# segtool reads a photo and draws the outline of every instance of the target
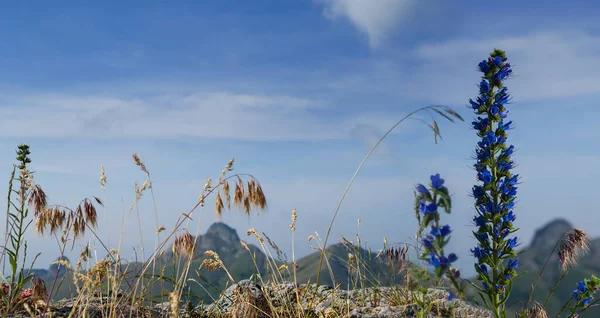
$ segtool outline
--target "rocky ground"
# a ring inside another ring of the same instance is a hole
[[[420,308],[415,302],[413,295],[394,288],[388,287],[375,289],[371,288],[351,291],[336,289],[326,286],[288,284],[264,288],[252,281],[245,280],[228,288],[215,303],[205,306],[190,307],[182,305],[178,316],[187,318],[222,317],[246,317],[250,318],[269,317],[286,317],[290,313],[303,308],[303,317],[347,317],[351,318],[384,317],[415,317]],[[425,317],[492,317],[490,312],[457,299],[448,301],[448,292],[437,289],[430,289],[424,297],[430,306]],[[169,303],[162,303],[152,307],[140,308],[123,305],[118,307],[118,314],[111,317],[172,317]],[[56,304],[45,317],[67,317],[77,306],[71,301],[64,300]],[[86,313],[76,312],[70,317],[105,317],[107,311],[100,301],[92,301]],[[30,317],[28,314],[14,317]]]

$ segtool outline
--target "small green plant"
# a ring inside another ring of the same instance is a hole
[[[0,292],[2,312],[7,315],[23,309],[23,304],[30,299],[30,291],[25,290],[25,286],[32,280],[33,275],[30,271],[40,253],[36,255],[31,262],[31,266],[27,272],[25,268],[27,261],[27,242],[25,238],[25,233],[34,220],[28,219],[29,213],[28,205],[32,206],[36,213],[46,208],[46,196],[40,186],[34,184],[33,173],[28,170],[28,164],[31,163],[29,145],[23,144],[17,147],[17,157],[18,165],[14,165],[9,184],[7,215],[7,234],[2,257],[5,264],[8,259],[9,267],[9,275],[2,280],[2,292]],[[18,189],[14,188],[15,182],[18,182]],[[18,168],[19,176],[15,177]],[[12,199],[15,194],[17,199]]]

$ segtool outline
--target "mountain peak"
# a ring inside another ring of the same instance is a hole
[[[205,235],[210,236],[215,236],[220,238],[226,241],[235,242],[239,242],[240,240],[236,230],[224,223],[220,222],[216,222],[211,225],[208,229]]]
[[[547,250],[551,249],[561,237],[563,233],[573,227],[571,223],[566,220],[562,218],[558,218],[551,221],[542,227],[537,229],[534,235],[530,248],[540,249]]]

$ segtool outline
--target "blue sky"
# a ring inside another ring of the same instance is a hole
[[[476,180],[471,157],[477,138],[469,124],[474,116],[466,105],[477,93],[476,65],[496,47],[506,50],[516,75],[506,84],[513,97],[510,115],[516,126],[508,140],[518,148],[515,157],[522,180],[516,212],[521,242],[527,245],[536,229],[556,217],[563,217],[595,236],[600,236],[600,219],[589,200],[594,197],[600,162],[597,119],[600,93],[600,23],[596,22],[600,7],[592,1],[503,2],[496,5],[478,1],[426,3],[410,0],[354,0],[143,2],[78,2],[7,4],[0,13],[0,163],[8,178],[17,144],[31,144],[36,181],[44,187],[51,203],[74,205],[85,196],[104,196],[98,182],[100,165],[104,164],[108,179],[107,212],[100,215],[99,233],[114,247],[123,236],[123,257],[132,258],[141,245],[136,215],[127,212],[134,198],[133,183],[145,180],[130,158],[137,152],[152,172],[160,222],[170,231],[178,216],[193,206],[207,177],[216,179],[231,156],[236,160],[235,171],[252,173],[261,181],[270,204],[266,214],[248,219],[236,210],[226,212],[223,221],[237,229],[244,240],[248,227],[266,232],[291,257],[290,211],[298,209],[296,253],[301,256],[312,251],[306,238],[315,232],[324,235],[335,207],[349,179],[371,145],[398,120],[416,108],[433,104],[452,105],[467,121],[463,123],[440,122],[444,140],[435,146],[430,130],[418,121],[405,122],[390,136],[359,175],[334,225],[331,243],[357,234],[357,219],[361,218],[360,237],[376,250],[386,236],[389,242],[410,241],[416,229],[412,208],[412,186],[440,172],[452,192],[456,207],[447,220],[454,229],[451,247],[458,255],[463,272],[472,273],[472,199],[467,195]],[[145,195],[139,207],[147,253],[153,247],[155,220],[150,196]],[[55,242],[31,232],[29,248],[43,252],[39,262],[44,266],[59,254]],[[216,219],[211,202],[195,216],[189,232],[204,232]],[[78,249],[67,255],[75,260]]]

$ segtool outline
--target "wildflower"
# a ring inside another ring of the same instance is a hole
[[[510,97],[508,90],[502,83],[512,75],[511,65],[507,61],[504,51],[495,49],[488,59],[479,63],[478,68],[483,74],[479,87],[479,95],[476,100],[487,100],[486,104],[477,109],[472,105],[476,115],[486,115],[473,122],[473,126],[481,140],[477,143],[475,167],[477,171],[477,179],[484,185],[475,185],[472,190],[477,213],[473,220],[478,229],[474,234],[479,244],[471,250],[476,262],[475,267],[488,298],[496,307],[493,312],[503,312],[510,288],[506,288],[514,278],[519,264],[515,249],[518,245],[516,237],[508,237],[515,231],[513,224],[516,218],[513,208],[517,190],[516,184],[518,175],[512,175],[511,170],[515,167],[511,157],[514,151],[514,146],[506,144],[508,137],[507,132],[512,128],[513,122],[505,119],[509,113],[506,107]],[[504,300],[500,303],[496,301],[499,297]]]
[[[418,184],[416,188],[419,193],[422,194],[429,194],[429,192],[424,185],[420,184]]]
[[[438,190],[442,188],[444,183],[444,179],[441,178],[439,174],[437,174],[431,176],[432,187],[435,189],[439,189]]]

